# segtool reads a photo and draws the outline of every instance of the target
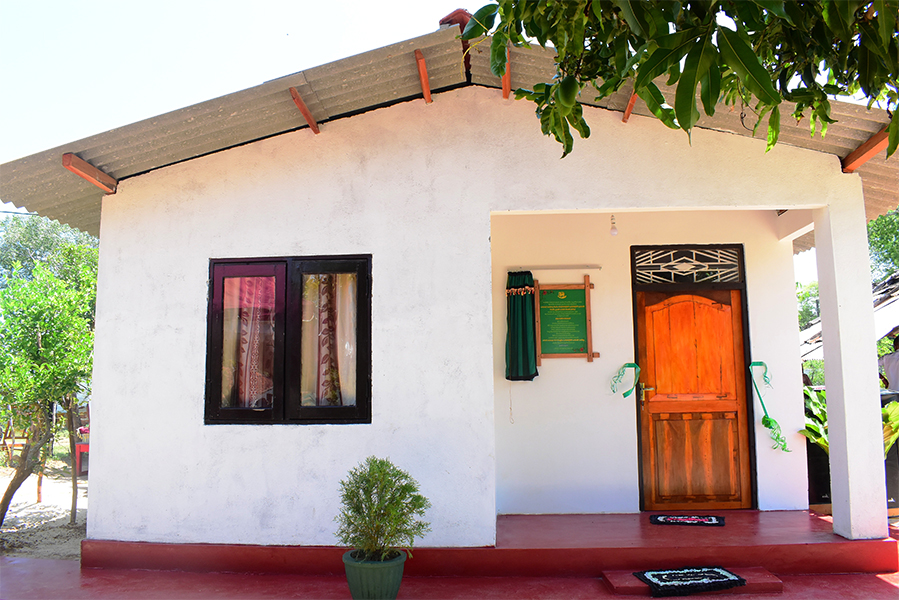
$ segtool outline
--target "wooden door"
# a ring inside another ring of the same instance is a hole
[[[645,510],[737,509],[751,507],[751,488],[741,298],[739,290],[719,290],[704,292],[637,292],[637,326],[639,349],[640,380],[646,390],[640,403],[642,483]]]

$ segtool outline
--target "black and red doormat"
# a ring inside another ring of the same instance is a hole
[[[653,597],[685,596],[696,593],[723,590],[746,585],[746,580],[720,567],[701,567],[697,568],[689,568],[662,570],[635,571],[634,575],[649,586]]]
[[[650,522],[653,524],[670,525],[687,525],[710,526],[724,526],[725,522],[724,517],[719,516],[707,515],[650,515]]]

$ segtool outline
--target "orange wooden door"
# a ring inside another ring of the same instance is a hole
[[[637,323],[641,382],[647,390],[640,405],[642,472],[644,510],[738,509],[751,507],[751,486],[742,320],[740,290],[719,290],[689,293],[637,292]]]

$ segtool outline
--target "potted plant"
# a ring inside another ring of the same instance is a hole
[[[430,524],[419,519],[431,505],[419,492],[419,485],[408,473],[398,468],[389,460],[371,456],[349,472],[347,478],[340,482],[341,509],[335,520],[340,524],[336,536],[342,544],[353,548],[342,555],[351,596],[356,599],[397,598],[407,555],[402,549],[410,550],[416,537],[421,537],[430,530]]]

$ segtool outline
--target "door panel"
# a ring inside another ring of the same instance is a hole
[[[742,323],[740,291],[734,290],[697,293],[637,293],[639,357],[642,384],[648,388],[640,405],[644,509],[749,508],[751,503]]]

